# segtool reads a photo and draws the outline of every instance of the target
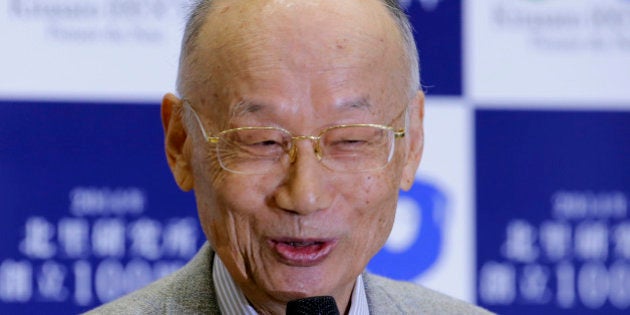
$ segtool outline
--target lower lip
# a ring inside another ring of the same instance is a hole
[[[293,266],[306,267],[312,266],[317,264],[324,260],[332,252],[337,242],[333,240],[315,241],[302,241],[298,242],[292,241],[270,240],[269,242],[276,255],[285,263]]]

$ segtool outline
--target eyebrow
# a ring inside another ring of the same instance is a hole
[[[348,101],[342,103],[338,106],[337,107],[341,109],[365,109],[369,110],[372,108],[372,104],[368,101],[366,97],[361,97],[359,98],[354,100]]]
[[[234,105],[230,110],[230,118],[245,116],[246,114],[258,112],[262,110],[267,106],[263,104],[256,103],[246,100],[241,100]]]

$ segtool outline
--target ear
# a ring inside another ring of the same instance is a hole
[[[407,143],[408,150],[405,163],[402,174],[400,188],[406,191],[410,189],[415,179],[415,176],[423,154],[424,136],[423,117],[424,119],[424,93],[419,90],[416,96],[410,105],[409,110],[409,121],[407,133],[408,138]]]
[[[191,155],[190,140],[183,122],[182,109],[182,101],[173,94],[169,93],[163,97],[161,109],[161,114],[165,137],[165,148],[167,160],[169,166],[177,184],[182,190],[187,191],[191,190],[194,185],[194,180],[191,165]]]

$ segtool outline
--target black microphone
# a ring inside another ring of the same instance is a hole
[[[338,315],[340,314],[336,304],[335,299],[331,296],[317,296],[315,297],[311,297],[289,301],[287,305],[286,311],[286,315]]]

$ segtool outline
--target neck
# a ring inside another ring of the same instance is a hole
[[[245,292],[244,293],[248,300],[248,303],[255,309],[258,314],[272,315],[273,314],[285,314],[288,301],[279,301],[269,296],[265,299],[266,298],[258,298],[253,299],[249,298]],[[348,293],[344,294],[344,296],[333,296],[333,297],[341,314],[348,314],[351,306],[351,300],[353,291],[353,287],[351,287]],[[263,303],[255,303],[257,301]]]

